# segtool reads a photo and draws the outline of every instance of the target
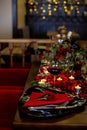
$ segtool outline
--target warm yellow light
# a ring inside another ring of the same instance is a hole
[[[51,9],[51,6],[48,6],[48,9]]]
[[[65,4],[68,2],[64,1],[64,5]]]
[[[46,17],[44,16],[42,16],[42,19],[46,19]]]
[[[74,76],[71,75],[69,78],[70,80],[74,80],[75,79]]]
[[[79,14],[80,12],[78,9],[77,13]]]
[[[59,81],[61,81],[64,80],[60,77],[56,79]]]
[[[71,6],[71,10],[75,9],[73,8],[75,7]]]
[[[56,0],[53,0],[54,4]]]
[[[32,14],[33,11],[30,7],[29,12],[31,12]]]
[[[40,13],[41,10],[42,13],[46,13],[47,10],[48,14],[48,15],[52,15],[52,13],[53,11],[62,10],[63,7],[64,11],[67,15],[72,15],[70,14],[74,12],[71,12],[75,9],[77,14],[81,13],[80,12],[79,9],[79,5],[82,3],[78,0],[74,0],[74,3],[73,1],[73,0],[62,0],[64,1],[58,0],[49,0],[45,1],[47,2],[47,4],[44,2],[43,1],[39,11],[38,6],[40,2],[39,1],[39,0],[34,1],[36,0],[28,0],[28,3],[30,6],[29,12],[31,13],[32,12],[36,13],[34,12],[38,13],[36,12]],[[48,4],[48,9],[45,9],[45,5],[46,7]],[[74,7],[73,3],[74,4],[76,5]]]
[[[58,2],[55,2],[55,4],[58,4]]]
[[[44,85],[46,81],[46,79],[43,79],[38,82],[40,85]]]
[[[67,15],[71,15],[71,11],[67,11]]]
[[[65,12],[68,12],[67,8],[66,10],[65,8]]]
[[[30,2],[30,5],[33,5],[33,2]]]
[[[38,9],[34,8],[34,11],[37,12],[37,10]]]
[[[28,0],[30,1],[28,3],[32,5],[33,3],[33,1],[32,0]]]
[[[55,2],[55,0],[52,1]]]
[[[41,10],[43,10],[43,7],[40,7]]]
[[[43,13],[47,12],[45,11],[47,10],[42,10]]]
[[[51,6],[51,4],[48,4],[48,6]]]
[[[64,6],[64,10],[65,9],[68,7]]]
[[[52,10],[56,11],[58,10],[54,7],[54,9]]]
[[[52,13],[51,9],[48,13],[49,17],[50,15],[51,17]]]
[[[35,2],[36,5],[38,5],[38,2]]]
[[[81,89],[82,88],[78,85],[74,87],[77,89]]]
[[[79,5],[80,3],[78,0],[77,4]]]

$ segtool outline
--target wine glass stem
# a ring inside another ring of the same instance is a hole
[[[56,88],[56,75],[54,75],[54,88]]]

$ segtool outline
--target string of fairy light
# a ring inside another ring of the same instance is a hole
[[[79,8],[80,3],[81,4],[79,0],[64,0],[64,4],[63,2],[64,6],[64,10],[66,14],[70,15],[71,14],[74,9],[78,15],[80,13]]]
[[[29,6],[29,14],[33,14],[38,15],[38,14],[43,18],[41,19],[46,19],[46,16],[51,16],[55,13],[57,12],[58,15],[58,11],[63,9],[64,13],[67,15],[71,15],[74,9],[74,11],[77,15],[78,14],[80,13],[79,8],[79,6],[82,2],[82,0],[27,0],[27,2]]]

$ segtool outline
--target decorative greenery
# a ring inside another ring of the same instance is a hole
[[[46,72],[46,68],[43,66],[49,66],[51,61],[54,60],[52,61],[56,62],[59,67],[62,67],[62,72],[56,76],[56,83],[59,88],[60,86],[62,90],[66,90],[75,91],[75,86],[79,86],[81,87],[81,91],[84,91],[84,89],[86,93],[87,89],[87,55],[85,50],[81,48],[78,44],[71,44],[71,42],[67,40],[65,40],[60,44],[55,42],[55,44],[52,44],[49,49],[48,49],[42,52],[44,53],[39,53],[40,59],[41,57],[41,62],[43,67],[40,68],[42,68],[39,74],[40,75],[37,75],[35,80],[39,82],[38,83],[41,81],[45,81],[40,84],[44,87],[52,87],[53,85],[53,75]],[[74,79],[70,79],[71,76],[75,78]],[[45,79],[47,80],[44,80]]]
[[[69,41],[65,40],[67,41],[62,41],[64,42],[60,45],[57,44],[59,43],[52,44],[50,48],[48,49],[50,50],[44,51],[44,52],[40,54],[41,62],[47,62],[45,63],[49,62],[54,59],[57,63],[58,61],[58,65],[62,67],[63,67],[63,71],[65,72],[68,71],[72,71],[70,70],[75,71],[77,71],[75,70],[80,68],[81,71],[86,74],[87,72],[87,60],[86,53],[83,49],[79,47],[80,46],[74,43],[75,44],[71,44]]]

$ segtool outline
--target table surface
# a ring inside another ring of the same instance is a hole
[[[70,115],[68,115],[64,117],[55,118],[43,119],[39,120],[41,119],[32,119],[23,117],[23,116],[21,117],[19,112],[18,109],[17,109],[13,123],[13,129],[16,130],[34,130],[35,128],[41,130],[47,129],[52,130],[56,129],[55,130],[61,129],[62,130],[68,129],[67,130],[69,129],[74,130],[78,129],[81,130],[83,130],[81,129],[86,130],[87,128],[87,106],[85,106],[84,110],[80,111],[77,112]],[[40,65],[38,62],[36,62],[32,64],[32,67],[28,77],[25,85],[24,92],[28,89],[32,80],[33,80],[37,73],[38,69]]]

